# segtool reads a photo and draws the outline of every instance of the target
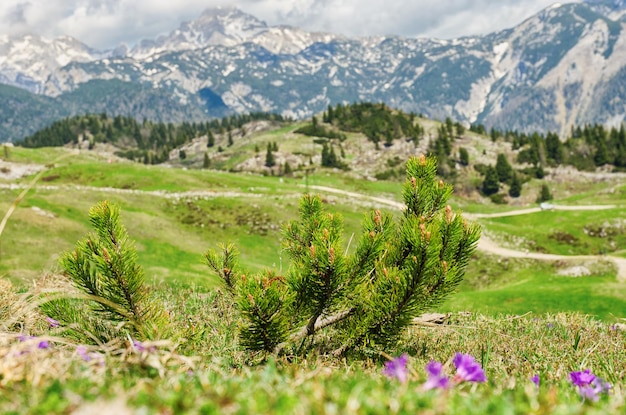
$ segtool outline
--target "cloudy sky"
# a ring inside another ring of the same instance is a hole
[[[93,47],[104,49],[116,46],[123,42],[131,46],[142,38],[153,38],[160,34],[168,33],[179,26],[180,22],[193,19],[209,6],[232,5],[270,24],[285,24],[316,31],[327,31],[349,35],[362,35],[391,34],[407,36],[424,36],[446,38],[485,33],[514,26],[539,11],[553,4],[555,0],[232,0],[228,1],[220,0],[0,0],[0,35],[34,33],[52,37],[67,34],[75,37]]]

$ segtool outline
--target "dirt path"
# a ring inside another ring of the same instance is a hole
[[[307,186],[311,189],[318,190],[324,192],[330,193],[337,194],[355,199],[381,203],[400,210],[404,209],[405,204],[398,202],[389,199],[371,196],[365,195],[358,193],[345,191],[343,190],[330,187],[313,185],[311,186]]]
[[[561,260],[608,260],[613,262],[617,268],[617,279],[621,282],[626,282],[626,258],[622,258],[613,256],[587,255],[564,255],[548,254],[516,250],[500,246],[488,238],[483,234],[479,240],[478,249],[487,253],[500,256],[514,258],[526,258],[530,259],[554,261]],[[321,191],[345,196],[362,200],[368,200],[384,204],[397,209],[404,209],[404,204],[392,200],[364,195],[333,188],[321,186],[309,186],[310,188]],[[543,210],[539,207],[506,212],[487,214],[475,214],[463,213],[469,219],[501,217],[537,213]],[[601,210],[617,208],[616,205],[558,206],[552,204],[551,209],[556,210],[568,211]]]
[[[575,206],[553,205],[549,205],[551,207],[543,209],[539,207],[525,209],[521,209],[507,212],[503,212],[487,214],[472,214],[466,213],[465,216],[473,218],[492,218],[514,216],[535,213],[547,210],[568,211],[602,210],[614,209],[618,206],[614,205],[587,205]]]
[[[608,260],[613,262],[617,268],[617,280],[621,282],[626,282],[626,259],[614,256],[588,255],[565,255],[547,254],[534,252],[522,251],[501,247],[491,240],[482,235],[479,241],[478,249],[491,254],[511,258],[526,258],[531,259],[552,261],[563,260]]]
[[[560,260],[610,260],[617,266],[617,280],[626,283],[626,258],[611,256],[578,255],[574,256],[547,254],[523,251],[502,247],[483,235],[479,241],[478,249],[491,254],[505,257],[555,261]],[[231,192],[197,191],[179,192],[147,191],[128,189],[108,188],[84,186],[64,186],[42,185],[37,187],[41,189],[54,190],[65,188],[86,191],[96,191],[108,193],[127,194],[143,194],[171,199],[176,199],[194,197],[203,198],[226,197],[262,197],[262,194]],[[400,210],[404,209],[404,204],[393,200],[346,191],[330,187],[313,185],[308,188],[323,193],[329,193],[339,195],[363,203],[363,202],[374,205],[381,204]],[[488,214],[463,214],[469,219],[498,217],[528,214],[540,212],[542,208],[530,208],[508,212]],[[617,207],[613,205],[563,206],[554,205],[553,210],[592,210],[611,209]],[[11,184],[0,184],[0,188],[18,189],[24,186]]]

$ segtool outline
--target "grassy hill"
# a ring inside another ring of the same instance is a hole
[[[48,166],[35,187],[22,202],[9,221],[1,240],[0,272],[15,282],[26,283],[55,268],[58,256],[73,245],[88,229],[87,210],[100,200],[107,199],[120,205],[131,236],[136,240],[140,261],[151,280],[184,286],[213,284],[203,259],[204,252],[218,244],[233,241],[239,246],[244,263],[254,272],[267,267],[280,271],[289,267],[281,254],[280,227],[296,216],[299,196],[307,190],[321,194],[332,209],[342,215],[346,222],[346,241],[354,234],[358,234],[364,213],[375,206],[399,214],[399,209],[372,198],[400,201],[401,183],[394,181],[371,181],[355,177],[355,172],[317,167],[305,173],[281,176],[235,173],[220,170],[180,168],[169,165],[152,166],[135,163],[103,153],[86,150],[76,154],[63,148],[34,150],[11,148],[10,159],[17,166],[28,161]],[[490,314],[534,312],[580,311],[610,320],[626,314],[626,298],[616,282],[616,269],[600,257],[594,260],[540,262],[532,260],[503,258],[480,251],[470,265],[460,294],[444,306],[444,310],[472,310]],[[592,255],[609,254],[626,258],[624,198],[626,186],[608,176],[599,182],[585,180],[552,185],[555,195],[571,195],[555,200],[560,205],[582,206],[601,203],[611,208],[604,210],[578,211],[542,211],[519,216],[481,217],[477,214],[505,212],[520,208],[486,203],[482,197],[453,197],[453,206],[474,215],[483,228],[483,234],[506,248],[563,255]],[[5,212],[21,190],[31,177],[3,181],[0,209]],[[256,135],[256,142],[270,141],[267,136],[287,148],[293,126]],[[582,267],[584,275],[574,278],[566,274],[575,266]],[[339,191],[361,194],[362,199]],[[54,163],[55,158],[62,154],[66,157]],[[575,292],[579,293],[577,301],[571,301]],[[339,189],[333,193],[324,187]]]

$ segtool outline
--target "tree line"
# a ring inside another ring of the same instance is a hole
[[[229,144],[232,144],[232,130],[236,128],[242,129],[244,125],[252,121],[265,120],[281,122],[289,121],[280,115],[260,112],[230,116],[203,122],[185,122],[178,124],[158,122],[145,119],[141,122],[131,117],[118,116],[110,117],[106,113],[81,115],[67,118],[58,121],[15,144],[31,148],[82,144],[91,149],[98,143],[111,143],[120,148],[116,155],[147,164],[157,164],[168,160],[170,151],[198,137],[207,135],[209,147],[216,134],[229,134]]]
[[[517,157],[517,162],[531,164],[536,168],[555,167],[561,165],[570,165],[579,170],[591,170],[604,165],[613,165],[619,170],[626,170],[626,132],[624,124],[608,129],[600,124],[586,124],[582,126],[572,127],[567,138],[563,141],[555,132],[549,132],[545,134],[537,133],[526,134],[515,131],[502,131],[492,128],[488,134],[484,126],[480,125],[471,125],[470,130],[481,134],[490,135],[493,142],[501,139],[511,143],[513,150],[519,150]]]

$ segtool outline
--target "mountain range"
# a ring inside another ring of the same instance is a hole
[[[169,122],[198,121],[230,114],[263,111],[295,118],[307,117],[339,102],[381,101],[393,107],[439,119],[450,117],[461,122],[478,123],[503,130],[568,132],[572,126],[587,123],[620,124],[626,117],[626,0],[588,0],[582,3],[555,4],[515,27],[483,36],[469,36],[451,40],[381,36],[353,38],[329,33],[309,32],[290,26],[272,26],[235,8],[208,9],[197,19],[183,23],[170,34],[105,51],[96,50],[69,36],[49,40],[37,35],[16,36],[0,35],[0,141],[16,141],[57,119],[74,114],[103,112]]]

